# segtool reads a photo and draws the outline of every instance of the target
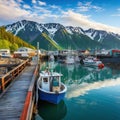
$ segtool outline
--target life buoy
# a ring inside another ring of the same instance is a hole
[[[104,64],[102,63],[100,64],[98,64],[98,68],[100,69],[104,68]]]

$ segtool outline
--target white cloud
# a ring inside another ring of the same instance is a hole
[[[28,9],[32,8],[28,5],[26,4],[25,4],[24,3],[23,8]]]
[[[87,16],[77,13],[74,12],[69,10],[69,11],[63,13],[64,15],[62,17],[64,23],[67,23],[67,25],[82,26],[80,27],[88,28],[92,28],[100,30],[105,30],[109,32],[113,32],[118,33],[120,34],[120,28],[115,27],[111,26],[96,22],[92,20],[90,20],[90,16]]]
[[[36,2],[36,0],[32,0],[32,3],[35,4]]]
[[[60,23],[66,26],[68,25],[75,26],[79,26],[85,28],[92,28],[96,29],[110,31],[110,32],[119,33],[120,35],[120,28],[110,26],[100,23],[94,21],[89,18],[92,16],[86,16],[77,12],[76,13],[74,9],[69,10],[71,9],[65,11],[60,8],[60,7],[55,5],[51,5],[41,6],[37,4],[33,4],[33,6],[30,6],[26,4],[20,0],[4,0],[0,0],[0,23],[1,25],[11,23],[22,19],[33,20],[40,23],[51,22],[55,22]],[[87,5],[85,6],[90,6],[91,4],[91,2],[89,2],[85,4]],[[33,0],[31,1],[34,3],[38,2],[39,1]],[[96,9],[97,9],[96,6],[91,6]],[[79,2],[79,6],[83,4]],[[84,10],[86,9],[87,11],[87,8],[84,8]],[[19,1],[19,3],[17,2]]]
[[[46,9],[42,7],[36,6],[35,4],[34,8],[34,12],[40,14],[38,13],[50,14],[51,12],[51,11]],[[39,15],[38,14],[38,16],[39,16]]]
[[[46,6],[46,3],[41,1],[38,1],[39,5],[42,6]]]
[[[76,8],[80,11],[86,12],[87,11],[90,9],[90,6],[88,5],[92,4],[90,2],[85,4],[81,3],[83,2],[78,2],[78,7]]]
[[[93,9],[93,10],[98,11],[100,11],[104,9],[98,6],[92,5],[92,2],[85,2],[87,3],[78,2],[77,9],[75,9],[79,12],[86,12]]]
[[[120,17],[120,13],[115,14],[111,15],[112,16],[116,17]]]
[[[117,13],[110,15],[113,16],[119,17],[120,15],[120,8],[118,8],[117,11]]]
[[[59,8],[58,6],[54,5],[50,5],[50,7],[54,9]]]
[[[120,8],[119,8],[116,10],[120,12]]]
[[[0,19],[3,23],[5,20],[5,22],[9,21],[7,22],[12,21],[19,20],[20,19],[25,17],[23,16],[26,16],[30,14],[30,12],[20,8],[20,4],[19,4],[13,0],[8,0],[10,1],[5,0],[4,1],[0,1]]]
[[[20,3],[22,3],[24,1],[22,0],[16,0]]]

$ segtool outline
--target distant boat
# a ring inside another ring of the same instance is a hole
[[[74,56],[68,55],[67,57],[66,55],[65,62],[67,64],[74,64],[75,62]]]
[[[74,61],[75,59],[75,63],[79,63],[80,61],[80,60],[79,56],[75,56]]]
[[[61,78],[62,74],[55,72],[51,72],[47,69],[46,71],[42,71],[40,74],[40,76],[37,83],[38,89],[38,91],[39,99],[42,100],[55,104],[57,104],[63,99],[64,99],[65,94],[67,90],[67,87],[61,82]]]
[[[84,59],[83,60],[83,64],[86,66],[94,66],[99,68],[103,68],[104,66],[105,65],[101,62],[103,61],[101,61],[95,57],[89,56]]]
[[[53,54],[52,53],[49,57],[49,61],[54,61],[55,59]]]

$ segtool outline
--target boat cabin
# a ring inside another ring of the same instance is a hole
[[[45,75],[41,74],[41,88],[44,90],[54,92],[59,92],[60,91],[60,87],[61,75],[59,74],[55,75],[55,73],[52,73],[52,75],[48,73],[44,73],[44,74]]]
[[[47,91],[50,91],[50,79],[49,81],[50,77],[43,77],[42,80],[41,88]]]
[[[59,92],[60,90],[60,82],[59,82],[60,80],[60,76],[55,76],[57,77],[53,77],[52,84],[52,91],[55,92]]]

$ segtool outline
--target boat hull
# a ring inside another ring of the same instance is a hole
[[[43,89],[38,89],[38,92],[39,100],[43,100],[54,104],[58,104],[63,98],[64,100],[65,92],[58,93],[56,92],[57,93],[52,93],[41,90]]]

